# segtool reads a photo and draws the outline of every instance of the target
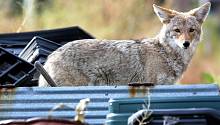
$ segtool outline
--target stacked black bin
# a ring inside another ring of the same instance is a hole
[[[35,61],[39,61],[43,64],[46,60],[47,56],[53,52],[55,50],[61,46],[61,44],[56,43],[52,41],[45,39],[41,37],[34,37],[22,51],[20,52],[19,57],[31,63],[34,63]]]
[[[59,47],[64,44],[71,41],[82,39],[91,39],[95,38],[79,27],[75,26],[76,27],[70,27],[57,29],[37,31],[30,32],[14,33],[0,34],[0,87],[6,87],[35,86],[37,85],[37,79],[39,75],[36,71],[33,65],[35,61],[39,61],[43,64],[46,60],[47,56]],[[32,79],[35,75],[34,80]]]
[[[35,69],[33,65],[18,57],[12,54],[0,47],[0,86],[3,87],[11,87],[16,86],[14,87],[21,86],[34,86],[34,84],[32,84],[31,80],[35,71]]]
[[[81,39],[91,39],[95,38],[79,27],[77,26],[73,27],[71,27],[56,29],[48,30],[36,31],[30,32],[14,33],[0,34],[0,46],[4,48],[12,53],[16,55],[20,55],[19,54],[26,45],[36,36],[38,36],[44,38],[62,45],[68,42]]]

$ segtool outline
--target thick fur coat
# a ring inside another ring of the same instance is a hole
[[[160,32],[155,38],[138,40],[107,40],[87,39],[70,42],[54,51],[48,58],[44,66],[46,70],[58,86],[70,86],[93,85],[125,85],[131,82],[140,82],[160,84],[173,84],[179,79],[187,68],[200,40],[201,31],[201,26],[205,19],[209,11],[210,3],[206,3],[200,7],[185,13],[174,11],[154,5],[154,10],[160,20],[164,24]],[[48,84],[42,76],[39,77],[39,86],[48,86]]]

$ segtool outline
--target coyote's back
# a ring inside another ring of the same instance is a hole
[[[175,81],[175,74],[171,68],[165,63],[168,56],[156,41],[151,41],[147,40],[139,41],[126,40],[122,41],[113,41],[105,40],[101,41],[95,40],[83,40],[69,43],[60,48],[50,55],[44,67],[55,81],[59,85],[109,85],[126,84],[130,82],[155,82],[162,83],[171,82]],[[39,82],[45,84],[45,82],[41,77]],[[155,45],[156,42],[159,45]]]

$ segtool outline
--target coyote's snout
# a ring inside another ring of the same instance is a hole
[[[200,7],[187,12],[179,12],[154,5],[153,6],[155,12],[159,18],[163,25],[159,34],[154,38],[137,41],[133,40],[107,40],[87,39],[70,42],[53,52],[48,58],[44,66],[49,74],[59,86],[89,85],[117,85],[126,84],[132,82],[142,82],[160,84],[170,84],[175,83],[186,69],[193,55],[200,40],[200,36],[202,31],[201,27],[208,14],[211,4],[208,2]],[[49,86],[41,75],[38,83],[41,86]]]

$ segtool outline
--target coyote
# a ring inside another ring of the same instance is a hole
[[[183,74],[190,62],[199,42],[202,31],[201,27],[209,12],[211,4],[209,2],[188,12],[179,12],[161,7],[153,4],[153,8],[163,25],[161,30],[157,36],[153,38],[138,40],[103,40],[91,39],[77,40],[66,44],[59,48],[50,55],[49,55],[44,67],[49,74],[58,86],[73,86],[96,85],[124,85],[133,82],[139,83],[170,84],[174,84]],[[39,86],[48,86],[48,84],[44,78],[40,75],[39,82]]]

